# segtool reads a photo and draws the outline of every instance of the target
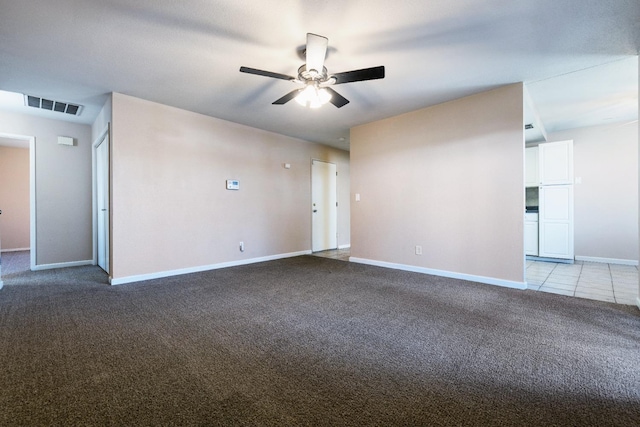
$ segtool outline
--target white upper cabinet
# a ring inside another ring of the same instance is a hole
[[[573,184],[573,141],[564,141],[547,143],[543,143],[538,146],[539,152],[538,160],[539,182],[540,185],[554,185]]]
[[[538,147],[537,146],[533,147],[525,148],[525,187],[536,187],[539,185],[538,170],[539,169],[538,162]]]

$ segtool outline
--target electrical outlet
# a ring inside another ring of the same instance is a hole
[[[417,245],[415,247],[415,254],[418,255],[422,255],[422,247],[423,246]]]
[[[244,242],[240,241],[242,242],[239,242],[239,250],[242,252],[244,252],[245,248],[244,247]]]

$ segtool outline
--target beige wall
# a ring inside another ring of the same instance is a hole
[[[0,146],[0,208],[3,214],[0,218],[2,227],[0,231],[1,235],[1,247],[2,251],[22,249],[29,249],[30,241],[29,159],[29,149]]]
[[[549,139],[553,141],[574,139],[574,176],[583,182],[574,184],[575,257],[600,258],[613,260],[638,261],[638,122],[624,124],[615,124],[570,130],[550,135]]]
[[[37,254],[36,265],[42,265],[92,260],[91,187],[91,126],[8,112],[0,112],[0,132],[19,135],[35,136],[36,166],[36,221],[37,233],[36,250]],[[76,146],[57,145],[57,136],[73,137],[76,141]]]
[[[351,256],[357,258],[522,283],[524,279],[523,223],[524,211],[523,159],[524,153],[523,114],[523,84],[509,86],[354,128],[351,132],[351,192],[360,194],[361,202],[351,202]],[[422,245],[423,255],[415,255],[415,245]]]
[[[336,163],[339,174],[339,244],[349,244],[349,153],[342,151],[116,93],[112,97],[112,274],[113,279],[185,269],[310,250],[311,245],[310,178],[312,158]],[[240,191],[225,190],[225,179],[240,180]],[[242,240],[247,250],[242,254],[237,247]],[[284,169],[283,163],[291,163],[291,169]]]

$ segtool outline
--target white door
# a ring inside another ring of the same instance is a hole
[[[540,185],[552,185],[573,184],[573,141],[559,141],[561,142],[543,143],[539,144],[539,175]]]
[[[332,249],[337,249],[337,169],[335,164],[316,160],[312,160],[312,251],[314,252]]]
[[[109,273],[109,136],[107,132],[105,137],[96,148],[96,190],[97,224],[97,237],[96,241],[97,249],[97,263],[105,272]]]
[[[573,214],[573,185],[557,185],[555,186],[541,186],[539,189],[539,256],[551,258],[574,259],[574,237]]]

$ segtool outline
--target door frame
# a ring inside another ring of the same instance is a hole
[[[30,215],[30,269],[35,270],[37,255],[36,257],[37,248],[36,244],[37,240],[36,213],[36,153],[35,136],[24,135],[20,134],[15,134],[0,132],[0,137],[12,139],[28,141],[29,143],[29,183]]]
[[[97,175],[97,150],[99,145],[106,141],[109,154],[108,165],[107,169],[108,173],[109,192],[108,196],[109,200],[109,226],[106,232],[106,242],[107,246],[105,254],[108,271],[107,272],[110,276],[111,268],[111,139],[110,122],[106,127],[94,141],[92,144],[92,207],[93,211],[92,220],[92,232],[93,236],[92,255],[92,265],[98,265],[98,221],[99,219],[97,193],[98,180]]]
[[[337,163],[325,160],[318,159],[312,157],[310,167],[310,195],[311,207],[310,205],[311,223],[311,248],[312,254],[314,251],[314,242],[313,237],[314,235],[313,220],[313,166],[314,162],[320,162],[334,165],[336,172],[336,178],[335,189],[336,202],[338,202],[338,181],[337,177],[338,171],[338,167]],[[335,235],[336,242],[336,246],[335,250],[339,248],[339,241],[338,236],[339,224],[338,220],[339,218],[338,205],[336,204],[335,211],[336,237]]]

